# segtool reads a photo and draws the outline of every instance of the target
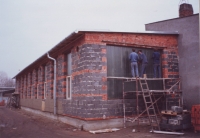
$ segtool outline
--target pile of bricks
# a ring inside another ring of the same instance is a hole
[[[0,102],[0,106],[4,106],[5,104],[4,100],[3,100]]]
[[[195,132],[198,131],[200,131],[200,104],[198,105],[193,105],[192,108],[192,114],[191,112],[192,121],[191,119]]]

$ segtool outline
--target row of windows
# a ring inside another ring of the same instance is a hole
[[[70,100],[71,99],[72,87],[71,76],[67,76],[66,79],[66,95],[65,99],[66,99]],[[44,88],[44,92],[43,99],[46,99],[47,97],[47,82],[44,82],[44,86],[43,86]],[[37,84],[36,93],[36,97],[34,98],[39,99],[39,84]],[[34,91],[34,86],[32,86],[31,89],[31,95]],[[24,86],[23,93],[24,91],[25,93],[26,89]]]
[[[66,99],[71,99],[71,90],[72,92],[71,85],[71,75],[70,77],[71,73],[71,68],[72,70],[71,61],[72,63],[71,57],[71,53],[70,53],[66,55],[67,61],[66,59],[67,63],[67,74],[68,76],[66,78]],[[44,79],[45,83],[44,81],[44,87],[43,85],[44,89],[44,92],[43,99],[46,99],[47,95],[47,66],[45,66],[44,73]],[[39,84],[37,84],[36,93],[37,93],[35,98],[38,99],[39,99]],[[34,89],[33,85],[31,89],[31,94],[33,93]],[[26,90],[26,89],[24,86],[23,92],[27,91]],[[39,79],[39,75],[38,73],[38,77]],[[27,98],[27,95],[26,96]]]

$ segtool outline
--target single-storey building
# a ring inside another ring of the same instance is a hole
[[[0,87],[0,106],[4,106],[7,102],[8,98],[12,95],[11,94],[15,92],[15,87]]]
[[[179,78],[178,57],[178,32],[158,31],[132,32],[93,31],[78,30],[72,33],[62,41],[46,53],[40,57],[20,72],[14,77],[16,80],[16,92],[20,93],[21,107],[25,109],[43,113],[53,113],[63,117],[67,118],[67,123],[77,126],[81,125],[85,125],[85,130],[95,128],[92,124],[87,129],[86,125],[96,121],[97,123],[104,122],[104,127],[117,126],[123,125],[122,121],[123,115],[123,98],[122,83],[112,78],[113,77],[131,77],[130,61],[129,61],[128,56],[131,52],[132,48],[141,49],[146,54],[149,61],[147,68],[147,77],[153,77],[153,65],[151,57],[154,48],[160,49],[161,55],[161,62],[162,78]],[[126,105],[126,115],[134,115],[136,112],[136,98],[133,96],[125,99]],[[152,87],[157,87],[157,84],[152,84]],[[141,104],[144,102],[141,99]]]
[[[198,71],[200,66],[199,61],[199,14],[193,15],[192,5],[184,3],[180,5],[179,13],[180,17],[163,21],[147,24],[145,26],[148,31],[140,32],[124,32],[102,31],[96,31],[78,30],[72,33],[62,41],[46,53],[40,57],[20,72],[14,77],[16,80],[16,92],[20,93],[20,100],[22,109],[23,109],[55,118],[53,114],[62,121],[78,127],[83,127],[84,130],[89,130],[101,128],[116,127],[123,126],[123,116],[133,116],[143,111],[145,107],[142,97],[138,97],[133,94],[124,96],[124,90],[131,91],[138,89],[136,83],[132,81],[125,87],[124,83],[124,79],[132,77],[130,63],[128,56],[131,52],[132,48],[143,51],[147,57],[148,61],[147,70],[147,78],[153,78],[153,63],[151,58],[154,49],[159,49],[161,56],[161,70],[162,78],[177,78],[181,77],[184,101],[184,105],[189,110],[193,104],[199,103],[199,84],[200,80]],[[150,89],[162,89],[174,84],[170,81],[165,81],[166,87],[161,81],[154,82],[148,81]],[[165,98],[158,103],[160,109],[166,106]],[[125,102],[126,108],[122,107]],[[173,95],[173,98],[177,97]]]

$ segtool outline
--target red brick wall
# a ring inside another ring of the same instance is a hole
[[[191,4],[183,3],[185,4],[181,4],[179,8],[179,17],[184,17],[193,15],[193,8]]]
[[[136,45],[140,46],[140,45],[148,47],[157,47],[162,48],[166,47],[168,48],[177,47],[177,36],[175,35],[166,35],[148,34],[125,34],[107,33],[86,33],[85,36],[85,43],[90,44],[101,44],[106,45],[104,44],[111,42],[109,43],[117,44],[121,46],[131,46]]]
[[[167,78],[176,77],[179,75],[178,64],[178,50],[177,45],[178,47],[177,35],[168,35],[148,34],[124,34],[106,33],[86,33],[85,36],[85,43],[99,44],[104,45],[109,44],[121,46],[139,47],[146,48],[156,48],[161,49],[163,50],[162,61],[162,69],[163,77]],[[102,50],[102,51],[106,52],[106,49]],[[103,59],[106,60],[106,58]]]

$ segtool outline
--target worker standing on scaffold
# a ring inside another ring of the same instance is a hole
[[[132,49],[132,53],[130,53],[129,58],[129,59],[131,62],[131,69],[132,77],[139,77],[138,70],[138,63],[137,63],[139,58],[137,52],[136,54],[135,49]]]
[[[144,77],[144,74],[146,74],[146,69],[148,62],[146,55],[141,51],[143,50],[138,50],[139,60],[141,64],[140,75],[141,78]],[[146,77],[147,76],[145,76],[145,77]]]
[[[154,78],[157,78],[157,72],[158,74],[158,78],[161,78],[161,74],[160,63],[160,52],[156,49],[154,49],[154,51],[152,55],[153,63],[154,74]]]

